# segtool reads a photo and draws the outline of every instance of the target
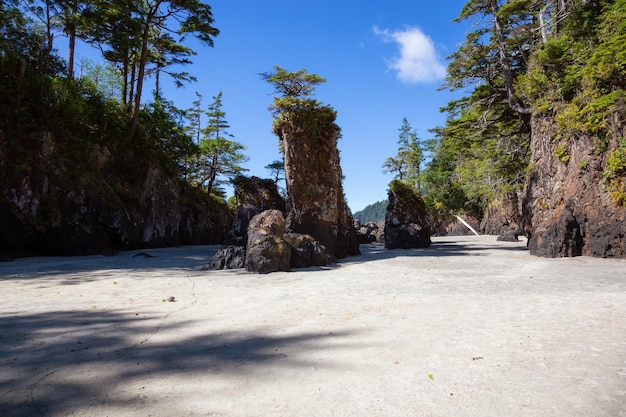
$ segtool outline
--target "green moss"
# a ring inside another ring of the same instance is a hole
[[[414,206],[418,207],[423,211],[425,211],[425,204],[418,191],[403,181],[397,179],[392,181],[389,185],[389,193],[395,195],[400,203],[404,205]],[[394,198],[389,198],[390,204],[391,204]]]
[[[560,161],[566,164],[569,162],[570,157],[566,144],[561,144],[557,146],[555,150],[555,154]]]
[[[606,164],[606,168],[605,175],[608,175],[610,177],[624,176],[626,173],[626,138],[621,138],[620,142],[620,146],[611,153],[608,158]]]
[[[618,148],[611,152],[606,162],[605,169],[603,173],[604,178],[608,181],[608,190],[613,201],[617,204],[622,206],[626,206],[626,138],[620,138]]]

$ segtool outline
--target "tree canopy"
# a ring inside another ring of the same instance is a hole
[[[607,132],[610,114],[624,114],[624,93],[626,74],[625,0],[564,1],[560,0],[531,1],[527,0],[470,0],[465,4],[456,20],[470,23],[472,28],[461,45],[451,56],[444,89],[469,91],[466,95],[450,103],[441,110],[449,115],[446,124],[431,130],[434,137],[426,143],[432,158],[422,176],[428,200],[434,207],[455,211],[470,211],[479,218],[489,202],[523,186],[529,162],[531,126],[530,113],[541,114],[554,118],[561,130],[558,136],[563,142],[556,147],[559,159],[567,161],[566,139],[582,132],[597,136],[600,152]],[[626,188],[622,174],[615,174],[607,165],[605,175],[616,196]]]

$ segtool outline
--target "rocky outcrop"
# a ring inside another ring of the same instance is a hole
[[[334,122],[336,117],[335,111],[328,107],[314,107],[305,109],[295,109],[274,125],[274,133],[280,138],[284,152],[287,190],[287,210],[286,227],[288,232],[308,234],[325,246],[328,252],[338,258],[360,254],[351,213],[345,201],[342,185],[342,173],[337,145],[340,129]]]
[[[385,246],[389,249],[397,249],[420,248],[430,246],[431,242],[429,230],[426,223],[427,215],[425,204],[419,195],[410,187],[398,180],[393,180],[389,187],[389,204],[385,220]]]
[[[247,232],[248,236],[246,251],[245,267],[247,271],[261,273],[268,273],[280,271],[290,271],[290,265],[291,249],[284,239],[285,224],[282,212],[278,210],[267,210],[253,217],[250,221]]]
[[[524,232],[528,235],[530,252],[535,255],[549,257],[563,257],[581,255],[626,258],[626,208],[617,204],[607,190],[607,182],[603,175],[609,155],[619,146],[618,138],[626,136],[626,130],[617,117],[610,121],[610,134],[601,145],[599,139],[582,134],[568,140],[558,138],[555,123],[547,117],[534,116],[532,121],[531,154],[531,166],[523,195],[522,208]]]
[[[256,215],[266,210],[275,209],[285,212],[285,203],[279,192],[275,183],[269,179],[262,179],[255,176],[251,177],[238,176],[234,181],[235,191],[235,195],[237,202],[237,212],[234,227],[234,233],[236,238],[241,238],[244,243],[247,241],[247,230],[250,220]]]

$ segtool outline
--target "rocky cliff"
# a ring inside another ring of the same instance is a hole
[[[617,114],[609,123],[610,134],[601,139],[580,133],[574,137],[564,138],[557,134],[557,126],[552,118],[537,116],[532,119],[531,162],[522,201],[522,209],[524,229],[528,236],[531,254],[549,257],[561,257],[583,255],[603,257],[626,257],[626,209],[619,197],[620,183],[608,177],[607,162],[619,153],[620,139],[626,137],[626,129]]]
[[[34,255],[77,255],[106,253],[143,247],[220,243],[231,229],[233,217],[224,203],[217,200],[177,179],[167,170],[155,165],[141,167],[138,163],[133,172],[121,168],[115,154],[103,146],[82,157],[81,162],[66,158],[66,153],[60,154],[53,138],[44,136],[39,153],[34,149],[28,155],[37,155],[29,161],[17,160],[0,149],[0,166],[4,175],[0,179],[0,256],[5,259]],[[23,164],[23,169],[16,168]]]

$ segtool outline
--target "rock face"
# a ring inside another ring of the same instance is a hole
[[[465,225],[457,219],[453,218],[445,227],[444,235],[451,236],[460,236],[473,235],[474,233]],[[480,221],[476,218],[470,215],[463,215],[462,218],[471,226],[476,230],[480,230]]]
[[[272,209],[285,210],[285,204],[284,200],[279,193],[275,183],[271,180],[267,179],[262,179],[254,176],[249,178],[242,176],[238,176],[234,181],[237,204],[237,212],[234,227],[235,238],[241,238],[244,243],[247,241],[247,230],[250,220],[256,215],[266,210]]]
[[[532,121],[531,154],[531,169],[527,179],[522,202],[523,225],[524,231],[529,237],[530,254],[547,257],[564,257],[582,255],[602,257],[626,257],[626,208],[615,203],[607,190],[607,182],[602,176],[609,154],[619,146],[618,138],[626,136],[626,127],[619,125],[619,117],[610,122],[611,135],[606,139],[607,143],[604,151],[598,152],[598,140],[582,134],[570,140],[558,139],[554,122],[546,118],[535,116]]]
[[[232,218],[225,205],[221,206],[212,205],[211,200],[199,190],[187,187],[163,174],[160,170],[151,167],[130,191],[120,186],[116,191],[103,179],[83,178],[59,179],[53,172],[42,177],[35,175],[24,177],[16,186],[0,191],[0,253],[9,258],[33,255],[77,255],[109,253],[143,247],[175,246],[185,244],[209,244],[222,242],[231,228]]]
[[[521,208],[519,202],[518,192],[510,192],[505,195],[504,199],[492,202],[487,209],[484,217],[480,224],[480,229],[484,234],[493,235],[503,235],[511,231],[515,233],[521,234]]]
[[[385,220],[385,246],[389,249],[402,249],[428,247],[431,243],[429,230],[426,224],[427,215],[425,205],[421,197],[405,184],[398,180],[394,180],[390,185],[389,194],[389,204]]]
[[[250,221],[247,232],[248,236],[246,251],[245,267],[247,271],[262,273],[267,273],[281,271],[289,271],[290,267],[291,247],[283,240],[285,224],[283,214],[278,210],[267,210],[253,217]]]
[[[342,173],[337,145],[340,129],[334,122],[336,116],[334,110],[326,107],[294,111],[286,122],[286,119],[274,126],[274,132],[281,140],[284,152],[287,190],[287,210],[286,227],[288,232],[308,234],[325,246],[329,253],[339,258],[360,254],[351,212],[345,202],[342,185]]]

